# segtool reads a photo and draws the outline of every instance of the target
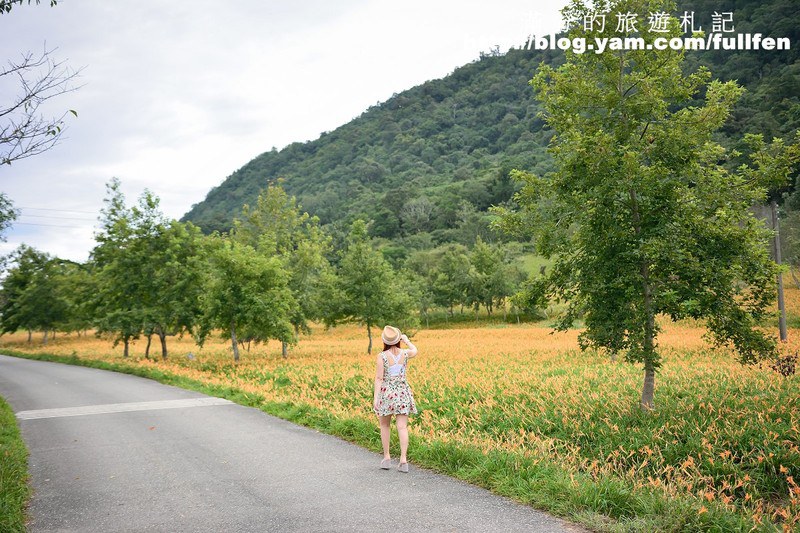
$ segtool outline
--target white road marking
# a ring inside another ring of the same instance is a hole
[[[111,404],[74,407],[21,411],[15,414],[19,420],[27,420],[101,414],[127,412],[208,406],[233,404],[233,402],[221,398],[208,397],[204,398],[197,398],[173,400]]]

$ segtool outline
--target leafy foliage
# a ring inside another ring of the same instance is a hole
[[[58,282],[64,267],[63,262],[23,244],[12,255],[11,260],[12,264],[3,283],[0,293],[0,315],[2,319],[0,326],[5,333],[12,332],[20,329],[45,332],[44,342],[47,342],[47,333],[54,330],[65,321],[67,314],[67,306],[62,288]]]
[[[370,243],[365,222],[358,219],[352,226],[346,247],[340,252],[341,258],[337,271],[337,283],[329,299],[332,308],[326,317],[326,322],[330,325],[340,322],[352,321],[365,325],[369,339],[368,354],[372,351],[372,328],[389,322],[405,329],[416,324],[416,317],[412,316],[417,307],[408,290],[391,266]]]
[[[713,133],[723,125],[743,91],[735,82],[712,81],[705,67],[684,76],[684,53],[652,49],[601,54],[569,54],[567,63],[557,69],[542,65],[532,82],[546,110],[547,123],[558,133],[550,145],[558,170],[545,178],[519,173],[524,189],[515,197],[522,212],[497,211],[505,217],[505,229],[536,236],[542,253],[557,258],[553,269],[538,286],[545,294],[570,304],[558,327],[566,331],[580,315],[585,323],[580,346],[605,348],[613,353],[622,351],[630,361],[643,363],[646,372],[641,405],[651,408],[654,372],[661,362],[655,339],[660,329],[654,317],[662,313],[674,319],[706,317],[711,334],[719,344],[733,343],[743,362],[753,362],[771,355],[775,342],[757,328],[774,296],[773,283],[777,270],[767,254],[767,232],[747,208],[766,198],[766,187],[786,179],[785,158],[754,157],[756,168],[744,167],[733,173],[725,169],[726,151],[713,140]],[[611,4],[611,11],[638,13],[641,20],[653,9],[672,11],[673,4],[622,0]],[[569,19],[580,20],[595,8],[577,0],[564,11]],[[784,147],[779,141],[769,149],[751,136],[757,154],[780,153]],[[577,26],[570,31],[572,37],[598,38],[598,31]],[[677,36],[680,31],[675,21],[669,35]],[[660,34],[642,33],[645,42]],[[528,292],[538,302],[543,296]]]
[[[293,335],[290,313],[295,304],[288,282],[289,275],[277,257],[265,257],[250,246],[231,239],[214,238],[210,243],[211,267],[202,298],[204,312],[199,337],[201,345],[213,329],[220,329],[231,338],[234,360],[239,361],[238,338],[242,337],[257,342],[265,342],[270,339],[278,339],[284,342],[292,342]]]
[[[327,287],[333,283],[333,272],[327,258],[331,250],[331,239],[320,228],[318,219],[302,212],[294,197],[289,197],[280,185],[270,185],[260,193],[255,206],[243,205],[242,218],[235,220],[231,236],[236,241],[250,246],[266,257],[277,257],[281,262],[282,266],[289,274],[289,286],[292,292],[294,304],[290,319],[295,329],[295,334],[309,331],[308,320],[322,320],[326,308],[323,298]]]
[[[92,308],[99,333],[113,333],[117,342],[127,343],[143,334],[149,336],[156,334],[161,341],[162,357],[167,358],[166,337],[191,332],[199,315],[199,297],[202,290],[202,273],[203,257],[199,230],[190,224],[167,220],[159,209],[159,200],[149,190],[142,194],[137,205],[128,209],[118,180],[114,179],[107,186],[107,196],[100,230],[95,237],[98,243],[92,253],[92,260],[96,270],[97,290],[94,295]]]
[[[0,241],[5,241],[5,232],[13,223],[19,215],[19,211],[13,207],[13,203],[5,193],[0,192]]]

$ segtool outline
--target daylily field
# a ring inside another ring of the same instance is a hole
[[[727,349],[712,349],[704,340],[700,324],[666,324],[658,342],[665,362],[656,379],[656,411],[643,414],[637,407],[642,377],[641,368],[595,352],[579,352],[576,331],[553,333],[544,325],[506,325],[420,330],[411,335],[421,354],[409,364],[409,379],[421,412],[411,423],[411,462],[439,469],[600,529],[621,530],[749,530],[790,530],[800,525],[800,376],[783,377],[766,367],[742,367]],[[189,338],[169,340],[170,359],[160,361],[160,347],[154,342],[153,351],[159,361],[144,360],[144,340],[134,345],[128,361],[107,339],[61,334],[44,347],[39,336],[29,345],[23,333],[0,338],[0,347],[31,353],[43,353],[104,361],[166,372],[219,388],[233,387],[258,404],[283,406],[290,418],[320,427],[320,416],[334,432],[376,449],[379,439],[371,404],[375,357],[366,355],[367,342],[364,327],[348,326],[325,330],[321,326],[291,349],[288,359],[281,358],[279,343],[252,347],[235,366],[227,340],[211,342],[201,349]],[[791,329],[787,353],[800,349],[800,330]],[[800,295],[790,289],[790,311],[796,312]]]

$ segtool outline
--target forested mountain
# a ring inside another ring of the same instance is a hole
[[[510,169],[517,168],[545,174],[551,165],[546,149],[551,134],[538,115],[539,106],[528,83],[540,62],[559,64],[564,57],[562,52],[513,49],[504,54],[488,54],[441,79],[430,81],[405,91],[365,111],[360,117],[314,140],[263,153],[232,174],[183,217],[207,231],[227,231],[244,203],[252,203],[267,183],[279,179],[289,194],[295,195],[303,208],[334,228],[357,217],[373,220],[371,235],[401,241],[409,248],[423,248],[445,242],[471,240],[485,228],[483,213],[491,205],[508,201],[516,185],[507,177]],[[722,143],[735,147],[744,132],[762,133],[768,138],[790,134],[800,126],[800,5],[794,0],[751,1],[735,0],[702,0],[681,2],[677,14],[694,10],[696,25],[711,30],[713,12],[733,12],[734,33],[754,33],[791,39],[792,51],[712,51],[687,53],[689,71],[706,64],[717,79],[735,79],[748,89],[722,133]]]

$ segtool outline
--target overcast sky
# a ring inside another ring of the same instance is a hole
[[[53,57],[81,70],[79,91],[55,99],[49,113],[56,115],[70,108],[77,111],[61,144],[47,153],[0,168],[0,187],[23,213],[0,246],[0,253],[7,253],[23,242],[59,257],[81,261],[87,260],[107,180],[118,177],[131,204],[146,187],[161,198],[164,213],[177,219],[231,173],[260,153],[298,141],[312,140],[360,115],[366,108],[429,79],[441,78],[499,44],[502,51],[522,44],[530,33],[544,34],[560,28],[559,2],[532,0],[377,1],[179,0],[61,0],[52,9],[45,0],[39,5],[23,5],[0,17],[0,60],[18,59],[23,52],[54,48]],[[7,86],[1,86],[0,106],[11,98]]]

